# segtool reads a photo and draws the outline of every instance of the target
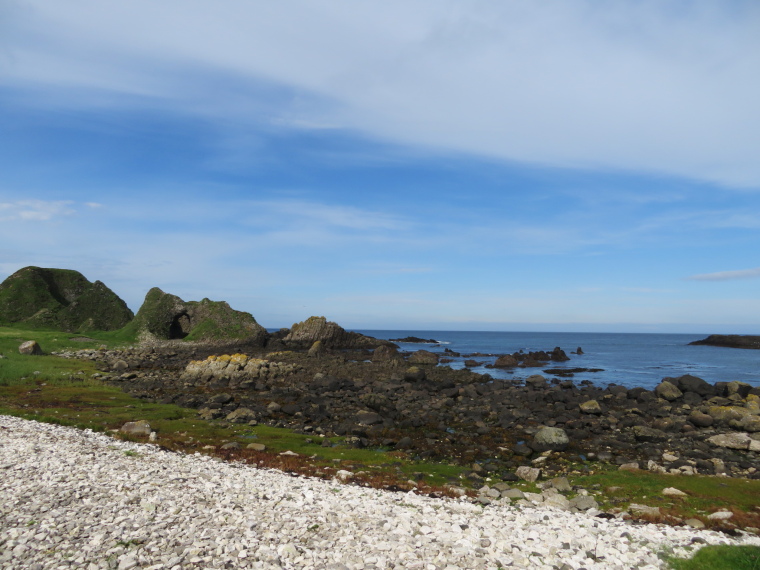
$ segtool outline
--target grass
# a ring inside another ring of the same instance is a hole
[[[253,426],[200,420],[195,410],[141,400],[99,380],[95,363],[48,356],[18,355],[18,345],[25,340],[37,340],[47,354],[55,350],[124,345],[118,333],[88,333],[89,342],[72,341],[77,335],[47,330],[27,330],[21,327],[0,327],[0,351],[6,358],[0,359],[0,414],[14,415],[30,419],[102,431],[116,430],[127,421],[147,420],[158,435],[157,443],[171,450],[212,453],[226,458],[303,474],[330,478],[340,469],[354,472],[353,481],[359,484],[404,489],[413,488],[408,480],[419,480],[420,490],[444,494],[444,486],[453,483],[468,485],[463,467],[442,462],[413,461],[405,453],[376,449],[357,449],[344,445],[344,438],[333,438],[331,447],[322,447],[323,438],[264,425]],[[656,522],[671,522],[676,518],[697,518],[710,527],[727,524],[706,519],[711,512],[727,509],[735,513],[729,523],[742,528],[751,527],[760,528],[760,481],[734,478],[664,475],[645,472],[618,471],[615,466],[566,464],[567,476],[571,484],[590,490],[603,509],[625,509],[631,502],[660,507],[662,515]],[[665,487],[675,487],[686,493],[686,497],[676,499],[662,496]],[[536,485],[522,482],[509,485],[536,492]],[[250,442],[266,445],[264,452],[245,449]],[[221,450],[221,445],[237,441],[239,450]],[[296,452],[298,456],[281,456],[284,451]]]
[[[19,327],[0,327],[0,353],[6,357],[0,360],[0,414],[19,416],[28,419],[98,431],[116,430],[126,422],[140,419],[148,421],[159,437],[157,442],[166,448],[179,451],[213,453],[228,458],[310,475],[330,476],[340,469],[356,472],[354,480],[360,484],[412,488],[407,482],[423,473],[423,487],[432,489],[460,479],[462,467],[430,462],[411,461],[402,453],[389,453],[383,450],[353,448],[342,444],[343,438],[335,438],[332,447],[322,447],[322,438],[264,425],[253,426],[201,420],[197,416],[197,411],[173,405],[145,402],[101,381],[94,363],[45,355],[41,356],[19,355],[18,345],[27,340],[36,340],[46,353],[64,349],[97,348],[101,346],[122,345],[124,340],[112,332],[90,333],[91,341],[81,342],[69,340],[76,335],[46,330],[30,330]],[[266,450],[261,452],[244,449],[248,443],[264,443]],[[237,441],[241,450],[220,450],[221,444]],[[298,456],[279,456],[284,451],[296,452]],[[136,441],[141,439],[115,434],[119,437]]]
[[[706,546],[700,549],[691,559],[683,559],[669,558],[668,562],[673,570],[760,570],[760,547],[754,546]]]

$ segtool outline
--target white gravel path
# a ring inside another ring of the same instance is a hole
[[[548,509],[493,505],[482,507],[463,500],[441,500],[404,493],[386,492],[315,479],[294,477],[275,471],[222,462],[205,456],[167,453],[154,446],[119,441],[102,434],[0,416],[0,569],[182,569],[191,568],[434,569],[539,568],[543,569],[662,568],[658,553],[669,550],[684,556],[695,537],[711,544],[746,543],[760,545],[760,538],[748,535],[733,540],[719,533],[655,525],[638,525]]]

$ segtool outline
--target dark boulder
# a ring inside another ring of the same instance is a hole
[[[506,368],[517,367],[518,363],[517,359],[511,355],[503,355],[499,356],[492,366],[496,368]]]
[[[715,387],[704,380],[695,376],[689,375],[685,375],[675,378],[665,378],[664,381],[670,382],[678,387],[683,393],[692,392],[704,397],[710,397],[716,394]]]
[[[429,351],[423,350],[418,350],[409,356],[408,360],[410,364],[419,365],[437,365],[439,361],[439,356]]]
[[[401,356],[399,355],[398,350],[395,346],[384,345],[376,348],[374,350],[371,358],[372,362],[382,362],[397,361],[401,360]]]

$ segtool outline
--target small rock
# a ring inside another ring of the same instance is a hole
[[[590,400],[585,402],[584,402],[579,405],[581,412],[587,414],[591,414],[598,415],[602,413],[602,409],[598,401],[594,400]]]
[[[677,497],[683,497],[687,496],[687,494],[680,490],[672,487],[668,487],[668,488],[663,489],[662,494],[666,496]]]
[[[590,496],[585,496],[579,495],[570,500],[570,507],[578,510],[579,511],[585,511],[598,508],[598,504],[594,498]]]
[[[683,396],[683,393],[679,390],[677,386],[666,381],[662,381],[655,389],[655,394],[659,397],[664,399],[668,401],[673,401]]]
[[[644,505],[632,503],[629,506],[629,510],[632,514],[640,516],[648,516],[659,517],[661,514],[659,507],[652,507]]]
[[[527,466],[521,466],[516,469],[515,473],[519,478],[529,482],[534,482],[539,479],[541,473],[540,469]]]
[[[135,436],[147,437],[150,436],[152,430],[150,424],[145,420],[137,420],[139,421],[129,422],[126,423],[118,430],[122,433]]]
[[[248,449],[256,451],[265,451],[266,449],[266,445],[259,443],[251,443],[246,446],[246,449]]]
[[[534,436],[532,447],[537,451],[545,451],[550,450],[557,451],[561,451],[566,449],[570,441],[568,436],[564,429],[553,427],[542,427]]]
[[[551,479],[550,482],[553,488],[561,492],[568,492],[572,491],[572,487],[566,477],[556,477],[558,478]]]
[[[720,511],[711,514],[706,517],[710,520],[727,520],[733,517],[733,513],[729,511]]]

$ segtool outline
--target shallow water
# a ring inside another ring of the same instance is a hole
[[[357,332],[382,339],[402,338],[411,336],[437,340],[440,344],[420,344],[398,343],[402,350],[409,351],[424,349],[442,354],[446,348],[463,355],[448,364],[453,368],[464,368],[465,355],[473,353],[505,354],[520,351],[550,350],[559,345],[570,357],[570,361],[562,363],[549,362],[544,367],[512,370],[487,369],[483,366],[472,369],[477,372],[490,374],[494,378],[508,379],[523,378],[547,368],[602,368],[603,372],[576,373],[572,378],[576,383],[587,379],[598,385],[618,384],[630,387],[654,388],[664,377],[675,377],[685,374],[697,376],[711,383],[719,381],[740,381],[760,387],[760,350],[739,349],[705,346],[689,346],[690,342],[702,339],[708,335],[676,334],[510,332],[433,331],[409,330],[357,330]],[[476,357],[475,360],[492,363],[496,358]],[[583,355],[570,354],[579,347],[583,349]]]

